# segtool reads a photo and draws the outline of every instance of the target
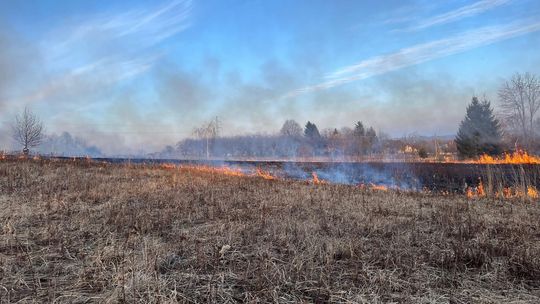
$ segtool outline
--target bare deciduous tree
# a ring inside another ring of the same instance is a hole
[[[220,133],[221,126],[219,118],[216,116],[214,119],[200,127],[194,129],[193,134],[200,139],[205,139],[206,143],[206,158],[209,159],[210,157],[210,142],[219,136],[219,131]]]
[[[503,111],[503,117],[506,123],[518,130],[526,147],[530,147],[535,136],[534,125],[540,106],[540,82],[539,78],[532,74],[528,73],[523,74],[515,73],[510,80],[505,82],[499,91],[500,104]]]
[[[44,132],[43,124],[39,118],[27,108],[25,107],[24,111],[20,114],[16,114],[14,123],[12,127],[13,131],[13,137],[16,142],[23,146],[23,153],[28,154],[30,148],[38,146],[42,141],[44,137],[43,130]]]
[[[290,120],[286,120],[282,127],[280,131],[281,136],[294,137],[301,137],[303,132],[302,128],[295,120],[289,119]]]

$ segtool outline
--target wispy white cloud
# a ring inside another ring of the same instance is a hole
[[[129,11],[121,13],[112,13],[99,15],[89,19],[75,27],[72,31],[72,39],[76,39],[87,36],[97,35],[106,35],[114,39],[132,35],[149,37],[158,35],[160,40],[152,40],[158,42],[171,36],[183,30],[189,26],[189,18],[191,11],[191,0],[176,0],[151,9],[133,9]]]
[[[445,4],[444,2],[432,1],[423,1],[416,4],[410,4],[406,2],[401,6],[397,8],[388,11],[384,11],[383,15],[381,16],[383,19],[380,23],[384,25],[403,24],[412,22],[418,18],[417,15],[422,14],[426,15]]]
[[[136,76],[143,73],[149,69],[159,57],[155,56],[153,57],[145,57],[126,60],[120,60],[114,57],[106,58],[75,68],[57,77],[51,79],[27,94],[11,102],[14,104],[27,104],[41,100],[62,96],[75,96],[78,94],[88,94],[97,87],[101,87],[111,85]]]
[[[356,64],[344,67],[329,74],[324,78],[329,80],[320,83],[295,90],[286,94],[281,98],[287,98],[297,96],[301,94],[331,88],[355,81],[361,80],[393,71],[462,52],[518,36],[534,32],[540,31],[540,23],[539,19],[531,19],[504,25],[492,26],[484,27],[458,34],[454,36],[417,45],[401,49],[394,53],[378,56],[364,60]]]
[[[111,12],[104,14],[89,16],[77,23],[65,24],[59,29],[52,31],[40,45],[45,63],[53,72],[43,77],[44,81],[26,91],[27,94],[17,97],[15,102],[24,104],[47,99],[74,95],[74,92],[88,92],[88,87],[92,90],[106,87],[137,76],[149,71],[160,58],[164,56],[163,52],[155,48],[156,44],[174,36],[189,27],[189,19],[191,12],[191,0],[173,0],[158,6],[133,9],[121,12]]]
[[[423,19],[419,22],[413,26],[395,30],[397,32],[412,31],[416,31],[428,28],[433,26],[445,24],[460,20],[465,18],[474,16],[503,5],[508,3],[512,0],[481,0],[469,5],[463,6],[454,10],[425,19]]]
[[[84,21],[74,24],[66,24],[62,28],[52,32],[52,36],[45,40],[43,46],[48,52],[51,59],[59,59],[79,48],[85,51],[89,48],[94,49],[104,48],[110,51],[112,45],[129,45],[132,52],[139,51],[149,48],[181,32],[189,27],[189,19],[192,9],[191,0],[174,0],[156,7],[146,8],[138,8],[122,12],[113,12],[87,17]],[[122,48],[121,52],[126,52],[126,48]]]

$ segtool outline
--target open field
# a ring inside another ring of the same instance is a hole
[[[193,169],[165,169],[158,166],[109,164],[80,161],[0,160],[0,301],[75,303],[102,302],[238,302],[323,303],[327,302],[360,303],[394,302],[405,303],[538,303],[540,299],[540,207],[538,201],[518,200],[507,201],[491,198],[468,200],[462,195],[441,196],[397,191],[377,191],[353,186],[328,184],[314,185],[304,181],[279,180],[214,174]]]

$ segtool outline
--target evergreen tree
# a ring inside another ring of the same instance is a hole
[[[360,138],[365,136],[365,129],[362,123],[363,122],[358,121],[355,125],[353,133],[355,137],[360,137]]]
[[[366,132],[365,134],[365,129],[362,122],[358,121],[355,125],[353,130],[352,133],[353,138],[352,139],[352,150],[351,152],[355,155],[361,155],[366,153],[366,142],[365,138]]]
[[[324,147],[323,140],[316,125],[315,124],[308,121],[305,127],[304,131],[304,135],[307,140],[306,142],[307,146],[311,150],[311,154],[314,156],[319,155],[322,153]]]
[[[366,132],[365,139],[365,143],[366,149],[370,152],[372,152],[374,147],[378,140],[375,130],[371,127],[369,127]]]
[[[321,136],[317,127],[315,124],[308,121],[305,127],[304,132],[304,136],[309,139],[314,140],[318,140],[322,137]]]
[[[373,142],[375,142],[377,137],[375,130],[371,127],[370,126],[366,132],[366,137],[370,139]]]
[[[473,97],[472,102],[468,105],[466,115],[464,119],[461,123],[455,140],[460,157],[475,157],[482,154],[496,155],[502,153],[501,140],[501,134],[499,121],[495,117],[489,101],[485,100],[480,102],[477,97]]]

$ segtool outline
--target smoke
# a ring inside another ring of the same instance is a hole
[[[28,106],[42,118],[49,133],[59,133],[67,131],[98,145],[110,154],[127,154],[155,149],[166,141],[171,141],[172,137],[163,135],[164,130],[173,131],[171,121],[163,120],[160,114],[167,111],[161,106],[161,113],[154,111],[142,111],[145,106],[152,108],[149,93],[141,92],[141,88],[152,89],[146,76],[151,75],[155,66],[164,55],[159,46],[162,42],[175,36],[189,28],[189,18],[191,14],[191,1],[174,0],[158,5],[142,7],[131,6],[125,10],[63,19],[47,30],[37,29],[32,30],[33,41],[25,44],[19,37],[25,36],[5,26],[0,31],[0,41],[2,48],[0,55],[0,107],[2,114],[0,138],[4,147],[9,148],[8,129],[11,117],[24,106]]]
[[[222,135],[266,133],[277,132],[286,118],[293,118],[302,124],[309,120],[315,122],[321,130],[328,128],[352,127],[357,120],[395,136],[426,129],[439,134],[454,133],[464,114],[464,110],[475,90],[472,86],[459,83],[449,75],[425,75],[423,71],[412,68],[377,77],[364,82],[317,92],[304,96],[285,100],[279,98],[283,93],[301,85],[305,76],[321,70],[316,64],[317,58],[305,59],[306,66],[300,65],[293,68],[276,59],[271,59],[260,65],[254,77],[243,76],[238,70],[224,69],[220,60],[208,56],[205,61],[193,68],[165,60],[153,62],[153,67],[146,71],[143,79],[135,77],[120,86],[115,85],[130,71],[144,69],[144,62],[133,61],[127,69],[125,64],[113,64],[109,61],[82,68],[48,84],[26,99],[43,117],[49,131],[59,133],[67,131],[98,147],[107,155],[133,154],[157,151],[190,135],[193,128],[218,115],[222,122]],[[13,69],[2,65],[2,78]],[[154,94],[140,93],[139,87],[147,87]],[[40,100],[52,101],[44,104]],[[11,59],[2,62],[16,62]]]
[[[434,74],[418,69],[410,68],[373,78],[357,84],[312,93],[307,100],[307,106],[311,109],[295,117],[299,121],[311,121],[317,123],[319,129],[330,128],[353,127],[355,122],[360,121],[393,136],[402,136],[409,133],[418,132],[428,135],[447,135],[456,133],[459,122],[463,117],[466,106],[473,94],[486,93],[491,97],[496,90],[496,82],[474,83],[459,82],[450,74]]]
[[[269,60],[261,65],[256,71],[255,80],[243,78],[237,70],[221,70],[219,60],[210,58],[203,62],[195,72],[186,70],[181,65],[167,64],[159,67],[154,75],[154,79],[159,96],[158,105],[173,115],[181,129],[185,130],[182,135],[191,136],[190,131],[217,115],[223,123],[222,134],[229,135],[263,133],[272,133],[281,126],[282,122],[275,117],[282,117],[286,114],[294,116],[301,111],[301,106],[294,102],[279,100],[279,96],[282,92],[291,88],[299,83],[294,71],[288,70],[279,62],[275,60]]]
[[[206,80],[204,75],[219,75],[219,62],[216,61],[211,64],[201,65],[201,68],[195,72],[190,72],[175,64],[167,63],[159,66],[154,76],[158,97],[157,104],[165,111],[169,113],[173,118],[185,131],[182,135],[186,136],[197,124],[215,113],[215,102],[218,96],[216,91],[219,84],[217,79]]]
[[[181,40],[186,32],[192,40],[194,35],[190,30],[197,25],[191,19],[191,1],[169,1],[165,4],[142,8],[130,7],[120,11],[73,17],[66,21],[60,21],[51,29],[36,31],[35,40],[25,42],[15,30],[6,26],[0,27],[0,116],[0,140],[4,149],[9,146],[9,122],[14,113],[27,105],[42,118],[49,134],[67,132],[86,141],[90,146],[95,145],[106,155],[133,155],[157,151],[191,135],[194,128],[218,115],[222,124],[221,135],[272,134],[277,132],[285,120],[291,118],[303,124],[308,120],[316,123],[319,129],[351,127],[358,121],[396,137],[417,131],[429,135],[443,135],[455,133],[471,96],[486,93],[494,97],[500,74],[493,74],[493,80],[456,80],[456,73],[444,74],[412,66],[343,85],[287,98],[281,98],[288,92],[317,83],[337,65],[348,65],[333,46],[332,34],[315,32],[303,33],[287,32],[285,36],[293,42],[285,51],[278,48],[266,50],[265,37],[237,47],[240,52],[224,56],[211,45],[201,50],[206,53],[180,58],[174,54],[175,47],[191,48],[190,40]],[[528,62],[539,61],[532,48]],[[250,39],[258,33],[246,31]],[[174,38],[172,46],[163,43]]]
[[[85,140],[80,138],[74,137],[68,132],[65,132],[60,135],[53,134],[53,135],[46,136],[42,143],[38,148],[38,152],[45,155],[49,154],[59,156],[81,156],[98,157],[103,156],[101,152],[97,147],[88,145],[88,144]]]
[[[414,132],[425,132],[429,135],[437,134],[442,135],[454,134],[457,129],[459,122],[463,117],[465,108],[476,90],[485,90],[484,93],[491,93],[496,85],[492,84],[480,86],[476,89],[474,84],[457,82],[451,75],[441,73],[436,75],[423,75],[421,71],[413,69],[399,73],[393,73],[376,79],[376,92],[371,91],[371,95],[376,101],[375,106],[365,107],[366,117],[385,118],[370,122],[379,128],[395,136],[403,135]]]

